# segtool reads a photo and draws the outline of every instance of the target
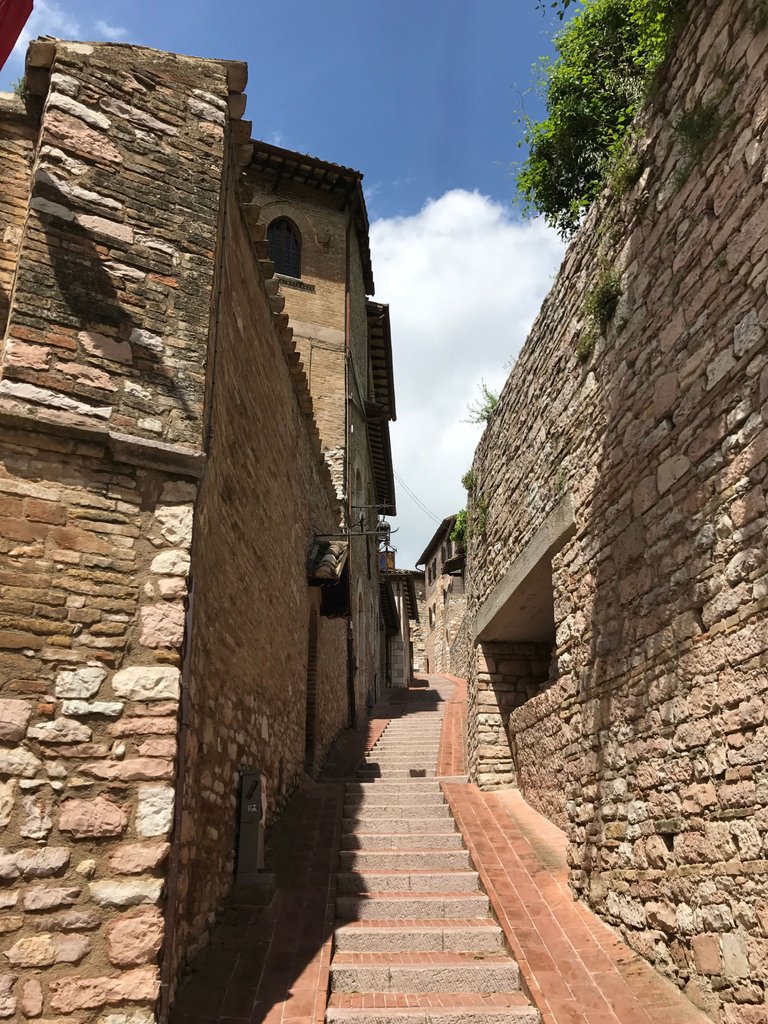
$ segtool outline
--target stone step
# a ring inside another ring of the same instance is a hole
[[[478,874],[474,870],[446,869],[437,871],[413,869],[404,871],[375,871],[339,871],[337,878],[337,886],[339,894],[380,893],[426,893],[461,892],[477,892],[479,888]]]
[[[504,1005],[482,1001],[484,997],[467,995],[444,1006],[436,1005],[435,996],[422,996],[425,1006],[413,1005],[419,1002],[415,993],[403,997],[403,1005],[384,1008],[347,1007],[334,1005],[341,997],[332,995],[326,1013],[326,1024],[540,1024],[541,1018],[538,1010],[529,1004],[523,993],[513,992],[504,995]],[[384,1003],[385,999],[377,993],[368,993],[365,1002]]]
[[[367,871],[372,869],[399,870],[422,869],[428,870],[446,868],[471,870],[473,866],[467,850],[430,850],[426,849],[396,850],[390,851],[370,851],[342,850],[340,854],[340,868],[345,871]]]
[[[342,821],[342,833],[346,834],[369,833],[379,834],[416,833],[453,833],[458,831],[453,818],[448,815],[441,817],[436,817],[424,815],[415,817],[398,817],[384,818],[380,816],[373,818],[361,818],[356,815],[352,817],[345,817]]]
[[[382,778],[376,778],[368,782],[347,782],[344,787],[344,792],[348,798],[357,794],[388,793],[442,793],[442,787],[436,778],[408,778],[401,781],[388,782]]]
[[[408,920],[413,921],[428,920],[432,921],[453,918],[478,918],[487,919],[490,911],[488,897],[483,893],[454,893],[420,895],[412,893],[392,894],[370,894],[341,895],[336,897],[336,916],[340,921],[369,920]]]
[[[393,812],[402,807],[414,807],[429,808],[447,806],[443,794],[439,792],[421,793],[406,790],[399,792],[353,794],[345,793],[345,807],[365,807],[386,809],[390,808]]]
[[[388,850],[394,851],[415,850],[452,850],[464,848],[463,838],[459,832],[455,831],[434,832],[392,833],[358,832],[342,835],[341,844],[343,850],[377,851]]]
[[[434,759],[439,755],[439,747],[431,745],[427,747],[423,745],[405,746],[398,744],[383,748],[374,748],[366,752],[363,756],[369,758],[393,758],[428,757]]]
[[[385,778],[390,780],[412,778],[412,772],[417,770],[419,774],[414,777],[429,778],[434,778],[436,773],[434,768],[424,769],[419,768],[413,769],[382,768],[378,766],[374,768],[359,769],[356,773],[356,777],[361,780],[373,779],[378,777]]]
[[[360,761],[358,767],[363,768],[369,765],[378,765],[382,767],[433,767],[436,763],[439,755],[433,754],[415,753],[411,755],[394,753],[390,755],[380,755],[374,754]]]
[[[363,768],[367,766],[379,765],[381,767],[398,768],[421,767],[429,767],[434,765],[436,761],[436,755],[428,755],[418,754],[413,756],[401,755],[379,756],[372,756],[361,761],[359,767]]]
[[[373,754],[428,754],[437,755],[440,751],[440,743],[390,743],[380,745],[377,743],[370,751],[366,751],[366,756],[370,757]]]
[[[349,993],[358,992],[390,992],[413,993],[440,992],[474,992],[483,993],[513,991],[520,988],[520,978],[518,964],[507,956],[489,954],[482,958],[470,953],[414,954],[383,953],[379,954],[339,953],[331,960],[331,992]]]
[[[414,729],[395,731],[387,730],[377,741],[377,743],[407,742],[412,743],[439,743],[442,735],[442,723],[437,726],[418,730]]]
[[[432,803],[427,805],[419,803],[407,803],[386,805],[365,801],[365,802],[344,803],[344,817],[365,820],[373,818],[384,821],[390,818],[437,818],[450,817],[451,813],[447,803]]]
[[[501,953],[505,952],[502,929],[494,923],[481,921],[458,921],[426,922],[422,924],[394,924],[390,922],[369,922],[344,925],[335,931],[334,947],[337,952],[488,952]]]

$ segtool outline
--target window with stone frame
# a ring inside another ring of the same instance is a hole
[[[301,235],[295,224],[288,217],[279,217],[272,221],[267,228],[267,237],[270,259],[274,265],[276,273],[289,277],[297,279],[301,278]]]

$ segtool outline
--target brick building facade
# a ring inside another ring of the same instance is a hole
[[[380,516],[396,512],[388,423],[395,418],[395,408],[388,306],[367,299],[374,289],[368,237],[368,222],[360,172],[258,141],[244,177],[259,235],[265,239],[276,263],[285,312],[293,328],[297,357],[305,370],[323,449],[343,511],[342,524],[351,531],[349,556],[351,584],[350,638],[355,660],[355,709],[358,719],[375,700],[386,683],[387,629],[382,610],[375,529]]]
[[[386,423],[394,402],[380,307],[365,297],[372,285],[358,188],[349,264],[335,291],[355,328],[354,356],[365,367],[362,411],[347,409],[346,386],[312,389],[293,336],[244,168],[255,158],[249,124],[242,121],[246,67],[235,62],[205,61],[128,46],[41,41],[31,44],[27,67],[28,101],[0,100],[0,325],[4,338],[0,384],[0,901],[3,911],[0,1017],[96,1019],[119,1004],[136,1024],[165,1016],[183,965],[204,942],[234,874],[240,773],[247,768],[261,774],[268,824],[376,687],[381,657],[375,540],[355,536],[346,577],[337,586],[309,587],[308,556],[316,539],[349,531],[356,504],[394,504],[394,495],[375,490],[391,481]],[[359,673],[349,673],[351,598],[359,598],[364,620],[353,618]],[[330,453],[325,429],[333,417],[351,425]],[[363,481],[353,500],[346,487],[348,463]]]

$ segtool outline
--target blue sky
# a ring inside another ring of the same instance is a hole
[[[560,23],[530,0],[332,0],[321,5],[303,0],[217,0],[135,0],[129,4],[108,0],[36,0],[29,34],[129,42],[202,56],[246,60],[249,66],[247,117],[252,120],[254,136],[362,170],[370,216],[376,297],[391,306],[398,414],[392,433],[395,471],[421,501],[416,504],[402,486],[398,488],[398,563],[412,566],[441,519],[465,504],[460,478],[469,465],[482,428],[464,422],[482,381],[499,390],[549,287],[563,254],[562,242],[541,221],[523,222],[514,201],[513,164],[522,159],[520,112],[539,118],[543,106],[533,91],[532,63],[552,51],[552,37]],[[23,71],[23,46],[0,73],[0,89],[6,89]]]
[[[536,9],[536,0],[334,0],[321,4],[298,0],[244,2],[240,0],[163,0],[136,0],[126,3],[79,0],[36,0],[36,33],[67,35],[75,27],[80,38],[113,38],[196,55],[247,60],[250,70],[248,115],[260,137],[364,170],[372,212],[382,216],[416,213],[428,197],[436,197],[453,188],[476,189],[497,200],[508,201],[514,192],[508,165],[520,157],[516,116],[523,104],[534,115],[541,110],[536,98],[525,94],[531,83],[531,63],[549,50],[556,20]],[[1,72],[1,88],[20,73],[20,63]]]

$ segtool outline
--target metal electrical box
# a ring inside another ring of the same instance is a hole
[[[240,775],[239,828],[236,873],[235,878],[236,882],[247,883],[255,880],[264,867],[264,827],[266,807],[265,779],[258,770],[242,769]]]

